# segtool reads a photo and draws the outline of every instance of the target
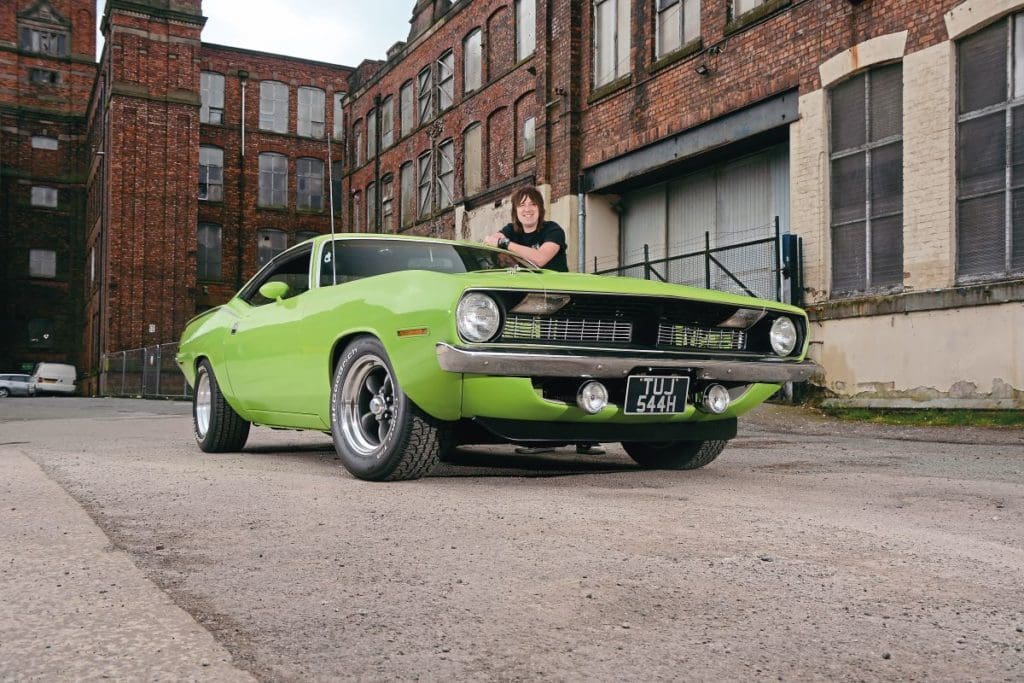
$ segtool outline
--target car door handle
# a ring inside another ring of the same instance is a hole
[[[230,332],[231,336],[232,335],[236,334],[239,324],[240,323],[236,322],[232,325]]]

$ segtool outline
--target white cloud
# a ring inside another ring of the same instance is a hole
[[[407,38],[414,0],[203,0],[202,13],[208,18],[201,37],[205,42],[352,66],[356,66],[364,59],[385,59],[386,51],[396,42]],[[98,11],[101,17],[106,1],[98,0]]]

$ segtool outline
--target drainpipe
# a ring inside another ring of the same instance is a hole
[[[577,272],[582,273],[586,273],[586,264],[585,260],[586,248],[586,222],[585,195],[583,191],[583,174],[578,175],[578,265]]]
[[[240,111],[241,115],[240,132],[240,154],[238,180],[239,193],[236,250],[237,261],[236,276],[236,291],[241,288],[244,281],[243,275],[245,220],[246,179],[245,156],[246,91],[247,81],[249,75],[248,71],[241,70],[237,73],[241,80],[241,100]]]

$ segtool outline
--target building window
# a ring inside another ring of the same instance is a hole
[[[400,101],[399,105],[400,111],[400,133],[402,137],[407,135],[413,130],[414,119],[413,84],[411,80],[401,86],[400,93]]]
[[[522,131],[522,142],[521,140],[522,157],[527,157],[533,155],[536,147],[535,132],[535,117],[530,116],[524,120]]]
[[[394,230],[393,219],[393,199],[394,189],[393,176],[387,175],[382,178],[381,185],[381,204],[382,230],[385,232],[390,232]]]
[[[900,63],[870,70],[838,85],[831,91],[831,201],[832,285],[833,293],[852,293],[902,285],[903,278],[902,153],[902,69]]]
[[[199,223],[197,237],[197,278],[201,280],[220,280],[222,273],[222,231],[219,225],[208,223]]]
[[[325,94],[323,90],[311,87],[299,87],[298,92],[298,109],[297,134],[302,137],[308,137],[322,139],[325,134]]]
[[[60,80],[58,72],[51,70],[36,68],[31,68],[29,71],[29,79],[31,83],[43,85],[54,85],[58,84]]]
[[[968,279],[999,277],[1024,272],[1024,17],[1024,13],[1005,18],[958,43],[958,99],[956,176],[957,188],[957,277]]]
[[[35,53],[56,56],[66,56],[68,43],[67,34],[58,31],[27,27],[21,27],[21,42],[20,46],[22,50]]]
[[[599,87],[615,80],[627,74],[629,65],[630,35],[630,23],[629,0],[594,0],[594,86]]]
[[[374,108],[368,112],[366,122],[366,156],[367,160],[371,159],[376,156],[377,138],[377,110]]]
[[[51,208],[56,208],[58,205],[58,192],[57,188],[42,186],[33,186],[31,189],[31,197],[30,201],[32,206]]]
[[[377,206],[376,197],[376,187],[375,183],[370,183],[367,187],[365,192],[366,204],[367,231],[377,232],[376,215]]]
[[[54,324],[51,319],[39,318],[29,319],[28,326],[28,343],[30,347],[37,348],[53,348],[55,336]]]
[[[463,132],[463,186],[464,196],[472,196],[481,190],[483,186],[482,179],[482,126],[478,123],[474,123]]]
[[[520,61],[532,55],[535,49],[536,39],[536,5],[535,0],[516,0],[515,5],[516,49],[516,62]]]
[[[416,204],[416,196],[414,182],[414,171],[412,162],[407,162],[400,167],[400,226],[404,228],[412,224],[414,219]]]
[[[473,31],[464,39],[463,44],[464,67],[463,71],[464,81],[464,94],[477,90],[482,85],[482,31],[478,28]]]
[[[738,17],[759,7],[767,2],[767,0],[733,0],[733,18]]]
[[[258,200],[259,206],[268,207],[287,207],[287,189],[288,161],[286,156],[276,153],[261,153],[259,157],[259,195]]]
[[[448,51],[437,60],[437,99],[439,111],[443,111],[451,107],[454,101],[454,56],[452,52]]]
[[[417,212],[419,217],[425,217],[431,212],[432,206],[432,194],[431,190],[434,180],[432,174],[432,153],[428,151],[418,157],[418,205]]]
[[[654,0],[657,17],[656,48],[656,58],[660,58],[677,50],[699,37],[700,33],[700,0]]]
[[[437,161],[435,166],[437,171],[437,200],[439,209],[447,208],[453,204],[454,179],[455,171],[454,142],[450,139],[439,144],[437,148]]]
[[[383,150],[393,146],[394,140],[393,97],[389,96],[383,99],[380,109],[381,129],[381,149]]]
[[[355,122],[353,129],[353,148],[352,152],[353,158],[353,166],[358,167],[362,162],[362,155],[364,151],[363,146],[363,134],[362,130],[363,122],[361,120]]]
[[[264,130],[281,133],[286,133],[288,129],[288,88],[284,83],[273,81],[262,81],[260,85],[260,110],[259,127]]]
[[[360,209],[360,196],[358,191],[353,191],[351,202],[352,208],[351,217],[352,225],[351,227],[352,231],[359,231],[361,214]]]
[[[297,244],[319,236],[320,233],[316,231],[297,231],[295,235],[295,243]]]
[[[345,123],[344,110],[344,106],[346,99],[346,93],[335,93],[333,99],[334,103],[333,112],[333,136],[335,140],[340,141],[344,139]]]
[[[59,145],[58,139],[56,138],[45,136],[32,136],[31,141],[31,145],[33,149],[57,150]]]
[[[56,252],[52,250],[35,249],[31,249],[29,253],[29,273],[30,277],[43,278],[56,278]]]
[[[418,120],[421,124],[431,118],[432,114],[432,85],[431,70],[429,66],[420,71],[417,78],[418,96]]]
[[[257,266],[261,267],[271,260],[273,257],[282,252],[287,248],[287,234],[283,231],[275,229],[260,229],[257,233]]]
[[[340,214],[342,207],[342,193],[343,165],[343,161],[333,161],[331,168],[331,174],[332,206],[335,214]]]
[[[200,88],[201,100],[200,123],[223,124],[224,97],[224,88],[225,80],[223,74],[203,71],[200,75]]]
[[[323,186],[324,162],[318,159],[310,158],[299,158],[297,162],[297,209],[301,210],[321,212],[323,208]]]
[[[208,201],[223,201],[223,150],[216,147],[202,145],[200,149],[199,192],[198,199]]]

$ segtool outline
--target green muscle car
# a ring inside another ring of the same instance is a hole
[[[252,424],[330,432],[343,465],[356,477],[377,481],[421,478],[452,449],[461,444],[510,443],[535,446],[619,442],[637,463],[648,468],[691,469],[710,463],[736,433],[737,418],[771,396],[782,382],[806,380],[818,367],[804,358],[808,342],[807,318],[799,308],[770,301],[645,280],[547,271],[506,251],[481,245],[427,238],[351,234],[315,237],[276,256],[226,304],[197,316],[185,326],[176,360],[194,391],[194,435],[203,452],[242,450]]]

